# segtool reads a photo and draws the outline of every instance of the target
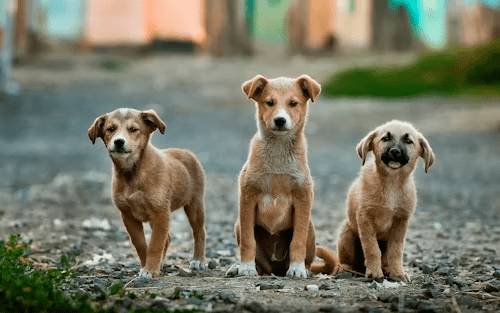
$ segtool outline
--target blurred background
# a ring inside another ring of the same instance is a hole
[[[500,264],[498,254],[500,199],[500,0],[105,0],[0,0],[0,237],[19,232],[47,254],[77,252],[81,262],[92,260],[106,272],[114,261],[132,268],[136,263],[117,212],[110,200],[111,163],[101,141],[92,146],[87,137],[87,129],[97,116],[120,107],[155,109],[168,125],[166,135],[154,134],[152,140],[157,146],[190,148],[201,160],[207,173],[207,220],[209,257],[219,262],[222,271],[236,259],[237,252],[231,229],[237,213],[236,178],[248,152],[248,142],[255,131],[254,106],[241,94],[241,83],[257,74],[295,77],[306,72],[322,84],[323,90],[319,101],[310,104],[310,119],[307,127],[310,166],[314,177],[316,198],[313,213],[319,243],[334,247],[337,227],[343,219],[345,192],[361,166],[353,148],[367,132],[383,122],[396,118],[410,121],[428,137],[438,160],[427,176],[420,165],[416,172],[419,200],[415,221],[410,230],[405,262],[414,264],[413,274],[419,276],[422,263],[452,267],[473,281],[491,264]],[[186,263],[191,251],[190,232],[183,214],[174,214],[170,263]],[[452,254],[461,260],[460,266],[448,259]],[[94,258],[110,254],[112,258]]]

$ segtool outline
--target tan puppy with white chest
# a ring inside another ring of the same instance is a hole
[[[170,212],[183,207],[193,231],[194,243],[194,257],[190,264],[191,269],[203,270],[205,261],[204,193],[205,174],[200,163],[191,151],[180,149],[171,149],[159,150],[150,143],[151,134],[157,129],[163,134],[167,126],[153,110],[141,111],[130,109],[119,109],[98,117],[88,130],[88,135],[93,144],[98,137],[102,139],[113,162],[112,197],[115,204],[120,211],[124,224],[140,260],[141,266],[140,276],[149,278],[160,273],[160,268],[170,241],[169,230]],[[149,222],[152,232],[149,244],[146,243],[142,222]]]
[[[367,135],[357,146],[357,152],[363,163],[359,176],[350,187],[347,198],[347,218],[341,229],[337,244],[339,258],[343,268],[365,272],[367,277],[380,278],[384,277],[384,273],[391,278],[407,281],[408,277],[403,268],[402,259],[409,220],[416,208],[416,191],[413,175],[419,156],[424,158],[426,173],[435,160],[433,151],[425,137],[409,123],[393,120],[376,128]],[[372,150],[374,157],[365,164],[366,156]]]
[[[241,262],[230,269],[228,273],[243,276],[251,276],[259,274],[272,274],[303,278],[307,277],[315,252],[315,233],[311,218],[311,212],[313,201],[313,182],[307,161],[307,146],[304,129],[308,113],[308,100],[314,101],[319,95],[321,90],[320,85],[306,74],[295,79],[282,77],[270,80],[258,74],[256,77],[242,84],[242,89],[244,94],[255,102],[256,109],[257,132],[251,140],[249,156],[241,171],[239,179],[239,216],[235,226],[235,232],[240,251]],[[337,264],[334,260],[330,260],[327,253],[323,253],[326,265],[316,267],[318,271],[326,267],[333,271]]]

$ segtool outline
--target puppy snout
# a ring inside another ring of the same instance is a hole
[[[397,159],[397,158],[401,157],[402,153],[402,151],[398,148],[394,148],[394,147],[389,150],[389,153],[392,157]]]
[[[277,117],[274,119],[274,123],[276,127],[281,128],[284,126],[285,126],[286,122],[287,122],[286,118],[282,117]]]
[[[115,139],[114,142],[115,148],[119,149],[123,148],[125,144],[125,140],[121,138],[117,138],[119,139]]]

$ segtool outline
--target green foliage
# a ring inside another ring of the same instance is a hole
[[[462,49],[431,53],[422,56],[415,62],[406,66],[391,68],[372,67],[348,69],[332,76],[324,85],[325,94],[332,96],[364,96],[387,97],[397,97],[414,96],[426,94],[489,94],[500,95],[500,40],[486,45],[473,48]]]
[[[22,241],[19,236],[12,236],[6,241],[0,240],[0,312],[82,312],[86,313],[97,312],[116,312],[124,309],[118,305],[120,298],[127,297],[132,300],[138,297],[132,292],[126,293],[122,281],[114,282],[102,296],[101,302],[91,302],[85,295],[65,294],[61,285],[70,286],[68,281],[71,277],[70,267],[74,262],[73,256],[62,256],[57,269],[42,270],[35,268],[28,258],[29,252],[28,245]],[[134,312],[168,312],[183,313],[198,312],[198,309],[172,309],[143,308],[131,306],[127,311]],[[106,300],[119,300],[112,304],[106,305]],[[154,293],[149,296],[155,298]]]
[[[27,258],[28,249],[26,244],[20,241],[19,236],[11,236],[8,241],[0,241],[0,311],[5,312],[72,312],[76,311],[83,312],[90,312],[93,310],[84,298],[78,298],[72,299],[66,296],[57,286],[62,283],[68,272],[64,270],[57,269],[43,270],[35,269]]]

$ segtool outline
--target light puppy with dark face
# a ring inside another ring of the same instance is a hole
[[[127,231],[139,257],[141,268],[140,276],[151,277],[160,273],[160,268],[170,241],[169,230],[170,212],[183,207],[193,230],[194,244],[194,257],[190,264],[191,269],[200,270],[204,268],[205,258],[204,195],[204,186],[205,176],[201,165],[192,152],[181,149],[158,149],[150,143],[151,134],[157,129],[163,134],[167,126],[153,110],[141,111],[130,109],[119,109],[99,116],[89,128],[88,135],[93,144],[98,137],[102,139],[113,162],[112,195],[113,201],[120,212]],[[149,222],[152,232],[149,244],[146,243],[142,222]]]
[[[240,251],[241,263],[230,268],[229,273],[244,276],[261,274],[272,274],[306,278],[316,251],[314,226],[311,221],[311,211],[313,203],[313,182],[307,161],[307,146],[304,129],[307,120],[309,100],[313,101],[320,95],[321,86],[306,74],[294,79],[282,77],[271,80],[259,75],[252,79],[243,83],[242,88],[244,94],[255,102],[256,110],[257,132],[251,140],[248,158],[241,171],[239,179],[239,216],[235,226],[235,232]],[[326,249],[319,249],[319,253],[325,260],[325,265],[314,267],[313,271],[327,270],[332,272],[337,265]]]
[[[359,176],[350,187],[347,198],[347,217],[341,229],[337,244],[339,258],[343,268],[365,272],[367,277],[381,278],[385,275],[395,279],[407,281],[408,277],[404,270],[402,263],[402,258],[409,221],[415,210],[417,200],[413,173],[419,157],[423,158],[425,173],[429,170],[435,159],[432,149],[425,137],[410,124],[402,121],[393,120],[376,128],[367,135],[357,146],[356,150],[363,163]],[[371,150],[373,157],[365,164],[366,157]]]

